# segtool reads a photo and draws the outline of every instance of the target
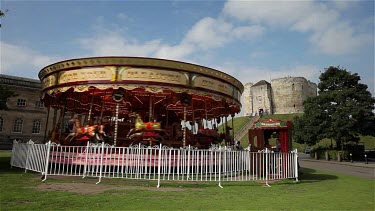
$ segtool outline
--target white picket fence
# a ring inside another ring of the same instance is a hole
[[[210,149],[197,149],[189,146],[184,148],[177,149],[164,146],[157,146],[149,147],[141,145],[135,145],[128,147],[117,147],[101,144],[97,145],[77,146],[62,146],[54,144],[50,142],[46,144],[18,143],[14,140],[11,162],[11,166],[42,173],[46,180],[48,175],[55,175],[89,177],[99,178],[97,184],[104,178],[121,178],[134,179],[157,180],[157,187],[160,187],[160,181],[216,181],[221,187],[221,182],[228,181],[244,181],[263,180],[267,186],[268,181],[293,178],[298,182],[298,175],[297,150],[286,153],[274,153],[268,150],[257,152],[251,152],[248,150],[234,150],[224,147],[214,147]]]

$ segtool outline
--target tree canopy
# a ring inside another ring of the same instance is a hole
[[[8,108],[6,103],[8,98],[11,97],[13,97],[17,95],[12,91],[8,89],[8,87],[2,84],[0,84],[0,110],[7,110]]]
[[[318,96],[307,99],[304,103],[304,107],[305,111],[303,116],[294,118],[295,129],[294,127],[293,138],[299,143],[305,143],[312,146],[324,138],[330,138],[336,141],[338,145],[350,142],[358,142],[360,135],[370,135],[375,136],[375,122],[374,107],[375,99],[367,89],[367,85],[359,83],[361,77],[356,73],[352,74],[345,69],[331,66],[324,72],[320,75],[320,82],[318,85]]]

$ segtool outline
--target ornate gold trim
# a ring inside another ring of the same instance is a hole
[[[133,57],[92,57],[90,58],[80,58],[58,62],[48,66],[44,67],[39,73],[39,79],[43,82],[46,76],[55,73],[65,70],[78,69],[87,67],[108,66],[118,66],[141,67],[147,67],[152,68],[173,70],[180,71],[184,71],[190,73],[196,73],[200,75],[210,76],[211,77],[218,80],[223,80],[227,82],[238,89],[242,94],[244,87],[240,81],[233,77],[227,74],[217,70],[210,68],[189,63],[182,62],[170,60],[166,60],[153,58]]]

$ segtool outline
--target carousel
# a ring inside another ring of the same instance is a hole
[[[56,63],[43,68],[39,73],[39,77],[42,83],[42,99],[48,110],[48,115],[53,115],[52,121],[53,129],[44,132],[46,139],[64,145],[84,145],[88,142],[105,142],[115,146],[128,146],[134,144],[157,145],[161,144],[171,147],[195,146],[199,148],[207,148],[214,144],[219,144],[224,141],[227,145],[233,145],[233,117],[240,112],[241,107],[240,98],[244,88],[240,81],[229,75],[220,71],[206,67],[188,63],[176,61],[151,58],[131,57],[95,57],[68,60]],[[232,124],[228,122],[228,117],[232,117]],[[219,125],[223,125],[221,130],[217,130]]]

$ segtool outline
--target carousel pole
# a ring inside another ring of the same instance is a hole
[[[153,106],[153,99],[152,95],[150,95],[149,106],[149,122],[150,122],[154,121],[152,120],[153,112],[153,108],[152,110]]]
[[[92,97],[90,107],[88,116],[87,125],[90,125],[91,116],[93,104],[95,91],[94,90]]]
[[[208,128],[208,122],[207,124],[208,119],[207,116],[207,112],[206,101],[205,104],[205,128]]]
[[[232,143],[234,143],[234,114],[231,115],[232,119],[231,118],[232,125]]]
[[[63,106],[62,111],[60,115],[60,122],[59,131],[59,135],[58,140],[60,141],[62,131],[61,128],[63,122],[65,110],[65,106]]]
[[[187,146],[186,145],[186,112],[187,114],[186,106],[184,106],[184,117],[183,132],[183,147]]]
[[[168,126],[168,122],[169,114],[168,116],[169,111],[168,110],[168,106],[166,109],[167,112],[166,117],[166,126]]]
[[[196,125],[195,120],[194,112],[194,108],[192,105],[192,120],[193,124],[192,131],[194,135],[195,133],[195,123]]]
[[[225,119],[225,133],[226,141],[228,136],[229,135],[228,132],[229,132],[228,129],[227,121],[227,117],[226,115],[224,121]]]
[[[44,138],[43,143],[46,143],[46,138],[48,126],[49,121],[50,107],[49,105],[47,112],[47,118],[45,127]],[[53,128],[52,133],[54,129],[55,128]]]
[[[104,102],[106,101],[102,100],[102,103],[100,117],[100,124],[102,124],[103,113],[104,109]]]
[[[118,127],[118,123],[117,119],[118,121],[119,109],[119,103],[116,103],[116,108],[115,117],[115,121],[114,136],[114,146],[118,146],[116,144],[118,143],[116,143],[117,141],[117,135]]]

